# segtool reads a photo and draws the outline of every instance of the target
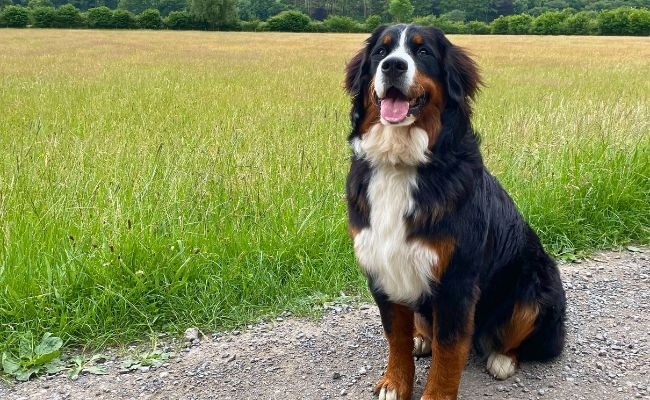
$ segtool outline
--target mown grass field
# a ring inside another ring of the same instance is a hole
[[[53,332],[71,344],[94,345],[145,337],[159,331],[179,332],[191,325],[210,331],[234,325],[289,308],[300,311],[338,295],[365,293],[364,282],[355,264],[345,226],[344,183],[347,166],[348,103],[341,85],[345,63],[361,45],[366,35],[241,33],[29,30],[0,30],[0,328],[0,345],[12,342],[18,332]],[[471,50],[481,66],[487,86],[477,101],[474,122],[482,134],[485,159],[554,254],[566,257],[595,249],[650,241],[650,80],[650,38],[457,36],[451,40]]]

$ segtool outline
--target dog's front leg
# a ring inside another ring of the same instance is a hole
[[[384,376],[380,379],[375,388],[375,394],[379,395],[379,400],[410,400],[412,395],[414,373],[415,369],[412,353],[413,349],[413,337],[414,321],[413,312],[409,307],[391,302],[381,294],[373,293],[381,314],[382,323],[389,347],[388,365]]]
[[[432,327],[432,359],[427,382],[421,400],[453,400],[457,399],[461,376],[469,355],[472,340],[475,300],[470,298],[463,299],[448,299],[450,302],[444,302],[434,311]]]

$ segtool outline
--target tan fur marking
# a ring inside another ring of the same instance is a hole
[[[363,120],[360,125],[360,132],[362,135],[366,133],[370,130],[371,126],[379,122],[380,117],[379,112],[379,106],[376,104],[374,96],[374,79],[369,86],[368,92],[364,94],[364,104],[366,113]]]
[[[512,315],[509,321],[499,330],[498,334],[502,343],[501,353],[511,355],[512,351],[519,347],[524,340],[531,334],[534,328],[535,322],[539,313],[539,306],[537,303],[531,304],[525,304],[517,303],[514,307]]]
[[[471,346],[471,339],[473,331],[474,311],[474,306],[467,317],[467,324],[460,337],[451,343],[439,343],[436,339],[436,334],[433,335],[432,345],[432,361],[427,382],[421,400],[453,400],[457,399],[461,375],[468,358]],[[437,331],[434,313],[434,325],[433,332]]]
[[[382,43],[385,45],[390,45],[392,41],[392,37],[389,35],[387,34],[383,36]]]
[[[351,225],[348,225],[348,230],[350,237],[354,240],[355,237],[359,234],[360,230],[360,229]]]
[[[432,274],[436,281],[440,281],[450,262],[455,249],[455,242],[453,238],[447,238],[434,241],[435,242],[427,241],[422,243],[437,254],[437,262],[431,266],[432,270]]]
[[[412,39],[412,42],[417,45],[421,45],[423,42],[423,37],[419,34],[415,34]]]
[[[411,399],[415,369],[414,360],[412,355],[413,345],[413,339],[412,334],[414,327],[414,318],[413,313],[408,307],[397,304],[392,304],[390,311],[390,328],[388,332],[385,332],[389,347],[388,365],[384,376],[380,379],[375,388],[375,394],[378,394],[381,389],[385,387],[389,390],[396,390],[399,400],[406,399]]]
[[[422,74],[418,71],[415,75],[415,84],[413,90],[409,95],[412,99],[419,97],[426,93],[429,98],[427,103],[420,113],[414,125],[420,127],[427,132],[429,139],[429,149],[435,144],[442,127],[441,115],[445,104],[444,97],[444,89],[441,85],[430,78]]]

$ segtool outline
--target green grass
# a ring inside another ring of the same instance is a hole
[[[207,331],[233,326],[289,308],[305,312],[311,305],[339,295],[365,293],[364,282],[354,262],[345,224],[344,183],[347,166],[348,101],[341,87],[345,62],[361,45],[364,35],[340,35],[30,30],[3,30],[0,39],[0,186],[0,344],[14,342],[17,332],[52,332],[70,344],[98,346],[135,339],[161,331],[179,332],[192,325]],[[474,52],[488,84],[477,102],[475,124],[482,134],[486,161],[554,254],[572,254],[634,242],[650,243],[650,137],[648,124],[650,48],[648,38],[465,37],[451,38]]]

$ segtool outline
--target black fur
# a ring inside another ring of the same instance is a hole
[[[488,353],[499,346],[498,329],[510,319],[515,304],[538,303],[540,312],[533,332],[518,349],[519,359],[547,359],[557,356],[562,350],[565,333],[565,296],[555,262],[544,251],[537,236],[521,216],[512,200],[498,182],[484,167],[479,148],[479,140],[470,123],[472,101],[481,83],[477,68],[465,51],[451,44],[438,29],[413,27],[433,50],[430,58],[417,67],[445,88],[445,105],[440,115],[442,129],[430,147],[430,161],[417,168],[417,190],[412,194],[416,205],[412,215],[405,215],[409,238],[433,241],[443,238],[453,238],[455,245],[450,261],[438,284],[431,282],[431,294],[422,296],[418,302],[409,306],[431,323],[434,314],[438,329],[435,333],[441,343],[452,341],[466,330],[474,306],[474,344],[479,353]],[[405,27],[379,27],[366,42],[366,47],[359,52],[348,65],[345,85],[352,99],[350,140],[361,136],[360,126],[367,114],[369,87],[377,64],[372,52],[381,45],[380,38]],[[353,154],[347,182],[347,197],[350,229],[358,231],[368,227],[370,208],[367,192],[373,166],[368,161]],[[370,281],[371,291],[382,311],[390,304],[388,298]],[[390,319],[383,324],[390,327]]]

